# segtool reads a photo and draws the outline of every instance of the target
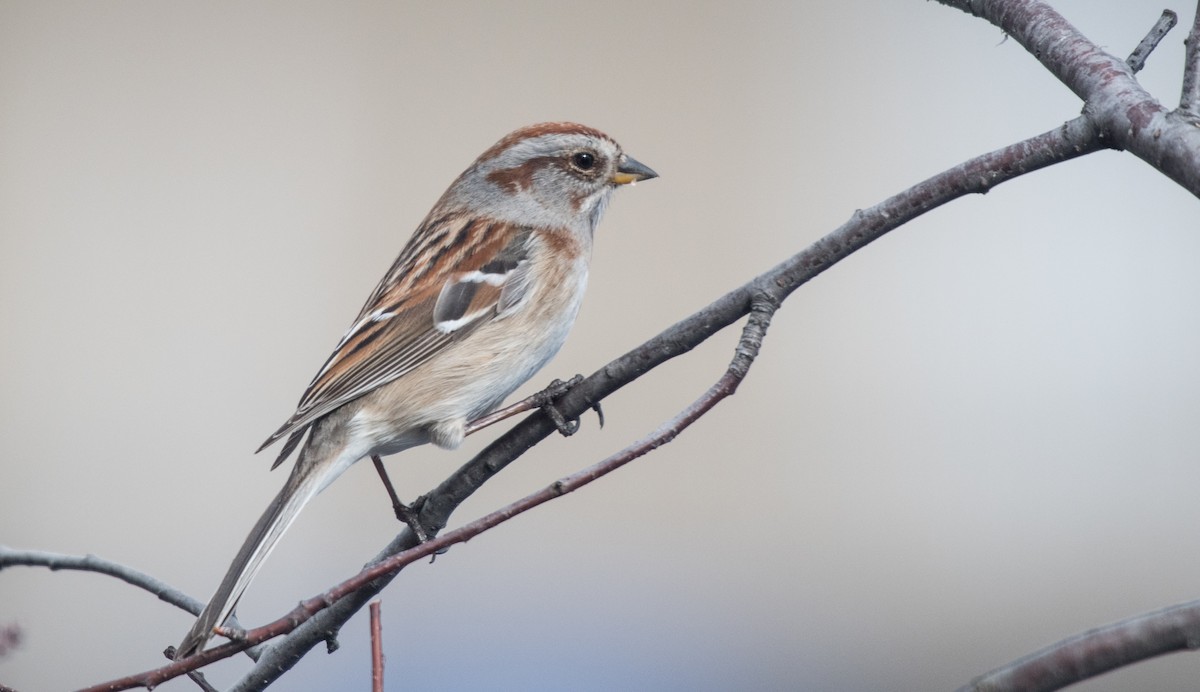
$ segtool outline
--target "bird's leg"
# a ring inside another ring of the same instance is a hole
[[[379,455],[372,455],[371,458],[376,469],[392,502],[395,516],[410,528],[421,543],[428,541],[429,537],[421,525],[417,511],[401,502],[388,475]],[[419,500],[413,504],[419,504]]]
[[[546,388],[520,401],[469,422],[464,431],[469,435],[491,425],[521,413],[535,409],[543,409],[554,423],[559,432],[564,436],[569,436],[578,431],[580,423],[578,418],[568,421],[553,404],[558,399],[584,379],[582,375],[577,375],[566,382],[556,379]],[[591,407],[599,415],[601,428],[604,423],[603,413],[598,402]]]

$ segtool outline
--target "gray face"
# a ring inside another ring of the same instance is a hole
[[[454,201],[499,219],[524,225],[568,229],[590,235],[599,221],[615,187],[613,179],[622,158],[620,147],[607,138],[587,133],[553,132],[523,139],[500,151],[486,154],[461,176],[449,192]]]

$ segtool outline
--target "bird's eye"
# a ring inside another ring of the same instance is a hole
[[[591,152],[580,152],[574,153],[571,158],[572,165],[580,171],[590,171],[596,166],[596,158]]]

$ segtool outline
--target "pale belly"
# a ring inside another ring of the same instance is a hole
[[[455,448],[462,442],[465,424],[491,411],[542,368],[560,350],[578,313],[587,276],[585,262],[563,282],[537,288],[526,307],[483,325],[412,372],[364,396],[352,422],[353,437],[372,454],[392,454],[428,441],[445,448]]]

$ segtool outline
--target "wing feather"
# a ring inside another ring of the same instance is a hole
[[[499,223],[483,224],[462,215],[445,214],[429,219],[419,228],[304,393],[293,416],[265,441],[260,450],[285,436],[290,436],[275,464],[281,463],[293,450],[309,425],[334,409],[412,371],[452,343],[463,338],[484,322],[511,311],[525,293],[532,230]]]

